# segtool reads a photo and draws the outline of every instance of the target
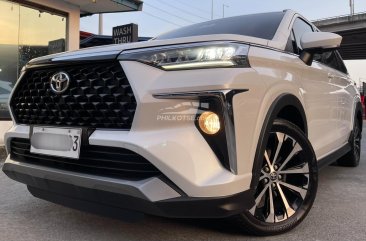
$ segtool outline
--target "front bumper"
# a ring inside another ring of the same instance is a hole
[[[228,217],[240,213],[254,205],[253,195],[249,190],[241,193],[224,197],[212,198],[193,198],[177,192],[158,177],[140,181],[125,181],[109,178],[104,178],[82,174],[77,174],[70,172],[12,161],[9,156],[3,167],[4,173],[11,178],[27,185],[30,192],[36,197],[66,206],[83,210],[92,211],[98,210],[98,213],[109,212],[114,209],[126,209],[166,217],[193,218],[219,218]]]
[[[140,155],[153,164],[173,185],[166,183],[157,177],[151,180],[146,179],[138,182],[129,182],[119,179],[102,178],[97,175],[86,175],[73,171],[67,172],[56,169],[50,169],[35,163],[31,167],[13,160],[9,157],[4,166],[4,171],[12,178],[28,185],[31,190],[41,190],[59,195],[84,200],[75,190],[87,190],[91,197],[87,201],[93,200],[98,202],[104,194],[119,197],[124,197],[128,200],[144,200],[146,206],[155,206],[159,203],[181,203],[182,209],[187,201],[195,203],[205,203],[204,207],[197,206],[203,212],[182,212],[189,216],[206,216],[213,212],[212,216],[227,216],[251,207],[254,203],[253,195],[249,195],[252,176],[252,166],[257,140],[259,133],[256,127],[256,119],[260,110],[257,99],[258,92],[249,92],[237,94],[233,100],[231,113],[237,124],[233,130],[235,137],[231,140],[237,146],[236,162],[232,163],[237,171],[233,172],[224,167],[213,150],[195,125],[194,120],[182,121],[160,121],[159,116],[174,113],[191,115],[197,113],[197,100],[179,99],[160,99],[155,97],[160,93],[165,93],[223,91],[251,88],[262,90],[263,82],[259,81],[245,81],[245,79],[254,79],[258,76],[254,70],[249,68],[218,69],[187,71],[165,72],[137,62],[121,61],[122,66],[130,83],[137,102],[136,112],[130,130],[95,129],[86,139],[90,146],[100,146],[122,148],[130,150]],[[11,151],[10,143],[13,138],[30,139],[30,125],[14,125],[7,133],[5,137],[7,151]],[[132,209],[165,216],[169,214],[147,211],[143,205]],[[211,206],[205,202],[215,200]],[[126,204],[122,199],[119,203]],[[42,198],[48,199],[44,194]]]
[[[137,81],[142,79],[136,74],[128,77],[131,81],[138,105],[131,130],[127,131],[122,130],[100,129],[94,130],[87,140],[90,145],[121,148],[127,149],[139,154],[153,164],[162,173],[185,193],[191,197],[201,197],[205,198],[222,197],[236,194],[249,189],[252,175],[250,165],[245,172],[240,168],[245,162],[241,161],[238,169],[242,171],[239,173],[234,173],[223,166],[208,143],[199,131],[192,120],[184,121],[162,121],[158,119],[159,115],[170,112],[172,107],[176,108],[180,111],[182,106],[183,111],[178,113],[178,115],[187,113],[192,115],[192,110],[197,113],[196,100],[157,99],[153,96],[148,89],[140,88],[143,84]],[[10,143],[12,138],[17,138],[30,139],[30,126],[26,125],[15,125],[12,129],[8,131],[5,138],[8,151],[10,154]],[[145,68],[153,68],[137,63],[130,63],[131,66],[124,66],[125,70],[133,69],[136,64],[141,65]],[[155,69],[149,70],[151,75],[155,74]],[[187,102],[189,109],[185,110]],[[159,93],[171,92],[166,90]]]

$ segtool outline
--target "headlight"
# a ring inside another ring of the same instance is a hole
[[[212,42],[210,43],[177,45],[173,46],[148,49],[126,51],[121,54],[119,58],[120,60],[129,61],[137,61],[159,68],[166,70],[180,70],[191,69],[214,68],[241,67],[249,67],[248,56],[249,46],[244,44],[221,42]]]

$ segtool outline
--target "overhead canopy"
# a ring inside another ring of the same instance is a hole
[[[88,15],[99,13],[125,12],[132,11],[140,11],[142,10],[143,2],[139,0],[62,0],[69,3],[80,7],[81,12],[81,16]]]
[[[343,37],[343,39],[340,50],[343,59],[347,60],[366,59],[366,13],[361,13],[353,15],[341,16],[320,20],[312,22],[322,31],[333,32],[339,34]]]
[[[100,35],[96,35],[85,32],[80,32],[80,48],[84,48],[97,46],[113,44],[113,41],[112,36]],[[151,37],[138,37],[138,42],[147,41],[151,39]]]

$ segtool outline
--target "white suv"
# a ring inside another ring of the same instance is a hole
[[[168,217],[230,218],[245,231],[259,235],[276,234],[290,230],[302,221],[310,210],[316,195],[319,168],[340,159],[338,164],[357,167],[360,157],[360,144],[362,125],[362,110],[359,94],[337,50],[342,39],[339,35],[321,32],[302,16],[290,10],[234,17],[196,24],[163,34],[151,41],[86,49],[38,58],[28,63],[12,93],[10,104],[14,125],[6,135],[6,147],[9,155],[2,169],[12,179],[25,183],[34,196],[69,206],[94,209],[126,209]]]

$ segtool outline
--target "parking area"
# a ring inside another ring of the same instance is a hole
[[[309,215],[303,223],[294,230],[284,235],[263,238],[246,236],[233,230],[228,224],[218,220],[183,220],[169,219],[147,216],[143,220],[133,223],[78,211],[36,199],[29,194],[25,186],[8,179],[3,172],[0,172],[0,240],[9,241],[35,240],[39,241],[44,240],[132,240],[221,240],[343,240],[366,240],[366,127],[363,135],[361,165],[357,168],[347,168],[335,166],[330,166],[320,171],[320,179],[317,199]],[[4,156],[0,155],[0,166],[3,166]]]

